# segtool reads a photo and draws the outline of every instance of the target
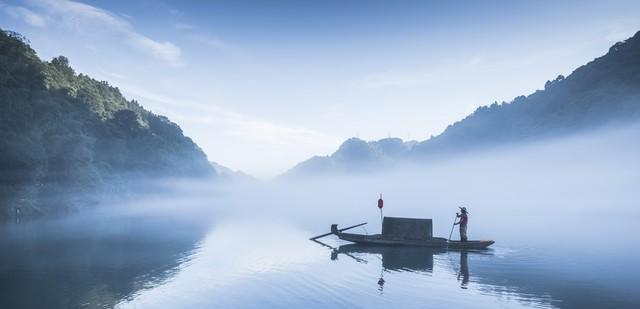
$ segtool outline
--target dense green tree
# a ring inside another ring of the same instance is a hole
[[[18,208],[25,214],[43,215],[73,209],[80,205],[92,203],[103,190],[114,192],[125,190],[131,183],[150,177],[201,177],[213,175],[213,170],[201,149],[190,139],[184,136],[180,128],[165,117],[156,115],[144,109],[135,101],[130,101],[123,97],[119,90],[105,82],[95,80],[85,75],[75,73],[66,57],[57,57],[48,62],[41,61],[23,36],[13,32],[0,31],[0,217],[11,217]]]

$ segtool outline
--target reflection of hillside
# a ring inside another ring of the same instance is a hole
[[[204,232],[204,226],[189,225],[164,219],[120,219],[98,222],[59,222],[42,225],[42,221],[35,224],[4,226],[0,238],[0,296],[3,308],[111,308],[122,298],[132,294],[151,282],[164,281],[187,255],[193,250],[198,239]]]

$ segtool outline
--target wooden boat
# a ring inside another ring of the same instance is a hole
[[[332,233],[336,235],[339,239],[360,244],[396,246],[426,247],[431,248],[467,249],[485,249],[495,242],[492,240],[470,240],[465,242],[459,241],[448,241],[447,239],[439,237],[433,237],[429,239],[402,239],[385,237],[381,234],[366,235],[340,232],[335,224],[332,227]]]
[[[439,237],[432,237],[432,224],[431,219],[401,218],[385,217],[383,221],[382,234],[367,235],[343,232],[346,230],[366,224],[364,223],[341,229],[338,229],[338,224],[331,224],[331,232],[311,239],[315,239],[332,234],[343,240],[359,244],[368,245],[401,246],[435,248],[457,249],[461,250],[472,249],[485,249],[495,242],[492,240],[482,240],[454,241]]]

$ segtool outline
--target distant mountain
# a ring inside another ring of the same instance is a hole
[[[315,156],[298,164],[286,174],[291,175],[295,175],[299,173],[328,173],[338,171],[343,172],[360,171],[364,171],[370,168],[371,163],[377,163],[377,166],[393,164],[395,160],[408,154],[412,148],[417,142],[413,141],[408,142],[404,142],[399,138],[387,138],[376,141],[365,141],[358,138],[350,138],[341,145],[336,152],[328,156]]]
[[[215,162],[210,162],[211,166],[212,166],[217,177],[223,180],[241,181],[245,181],[254,180],[253,177],[241,171],[235,171],[227,167],[221,165]]]
[[[375,145],[383,140],[376,142],[367,142],[353,138],[346,141],[334,154],[324,157],[314,157],[299,164],[286,173],[288,175],[313,174],[319,171],[327,172],[371,169],[371,162],[390,164],[388,159],[413,159],[418,161],[443,155],[455,154],[514,143],[520,143],[565,135],[610,124],[622,124],[640,120],[640,31],[630,39],[617,43],[610,48],[607,54],[580,67],[566,77],[559,76],[552,81],[547,81],[543,89],[527,96],[521,96],[508,103],[504,102],[480,107],[467,117],[447,127],[443,133],[424,141],[409,145],[396,138],[393,145],[404,145],[393,155],[381,153]]]
[[[125,99],[118,89],[103,81],[97,81],[83,74],[76,74],[65,57],[57,57],[48,62],[41,61],[22,35],[12,32],[0,31],[0,217],[10,217],[19,211],[24,215],[34,215],[65,211],[81,204],[93,203],[96,191],[116,195],[143,179],[155,179],[161,177],[209,177],[215,174],[204,153],[190,138],[184,136],[180,127],[165,117],[148,112],[136,102]]]

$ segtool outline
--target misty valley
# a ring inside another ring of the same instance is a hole
[[[66,307],[125,308],[224,307],[251,307],[257,302],[266,307],[366,307],[390,306],[400,303],[412,308],[433,300],[433,295],[441,295],[446,306],[491,308],[503,303],[510,307],[626,307],[638,305],[633,292],[639,279],[628,274],[635,269],[640,250],[627,244],[634,242],[633,221],[638,212],[635,202],[640,196],[629,184],[638,182],[640,146],[625,142],[640,132],[640,127],[615,129],[529,146],[467,156],[427,166],[408,166],[393,172],[364,176],[329,176],[301,181],[280,180],[267,184],[252,182],[221,185],[215,182],[168,183],[170,193],[155,191],[125,202],[61,218],[2,226],[2,298],[10,308]],[[434,218],[434,234],[446,237],[458,202],[469,206],[473,225],[469,232],[475,239],[496,238],[498,242],[488,251],[452,251],[424,248],[361,247],[329,237],[320,245],[306,239],[328,229],[330,223],[346,225],[367,221],[362,233],[379,233],[380,223],[375,203],[378,191],[385,190],[385,215]],[[28,296],[38,290],[39,297]]]
[[[229,144],[190,136],[192,122],[211,123],[207,115],[162,116],[163,108],[182,110],[183,106],[155,93],[147,94],[150,104],[138,99],[135,78],[99,72],[95,79],[72,65],[74,58],[57,55],[45,61],[38,44],[52,44],[49,37],[34,31],[28,36],[5,28],[6,22],[0,22],[0,169],[0,308],[553,308],[640,308],[640,249],[636,232],[640,211],[640,31],[614,44],[602,55],[540,85],[540,89],[505,102],[473,106],[473,111],[427,138],[405,139],[393,136],[372,140],[355,134],[336,143],[328,154],[316,153],[296,162],[269,179],[229,167],[217,157],[251,156],[253,165],[279,165],[271,157],[288,158],[286,141],[265,137],[276,147],[241,155]],[[199,79],[204,77],[181,58],[204,51],[182,51],[168,41],[156,41],[142,34],[131,17],[77,1],[36,1],[30,3],[0,3],[0,13],[43,31],[57,19],[64,30],[82,33],[82,23],[99,21],[93,33],[104,27],[134,50],[171,66],[166,76],[189,67]],[[313,148],[308,139],[322,139],[310,130],[278,127],[244,119],[238,113],[213,106],[210,111],[226,116],[227,134],[242,140],[244,132],[232,130],[233,125],[247,125],[252,133],[290,132],[297,148]],[[217,50],[233,51],[243,63],[233,69],[245,73],[265,60],[217,39],[185,35],[180,40],[195,40]],[[376,85],[416,84],[435,92],[435,85],[414,80],[376,81]],[[239,74],[224,76],[250,89],[260,89]],[[296,66],[285,61],[272,64],[286,76]],[[178,22],[174,31],[199,31],[197,26]],[[300,49],[285,49],[291,58],[308,43],[295,33]],[[79,51],[92,59],[104,51],[88,47]],[[414,114],[420,111],[382,108],[379,112]],[[130,83],[116,86],[102,80],[105,75]],[[406,222],[395,231],[385,221]],[[39,20],[38,8],[48,8],[49,13]],[[423,224],[417,239],[408,235]],[[185,13],[166,13],[181,21]],[[328,127],[340,126],[341,114]],[[131,69],[152,70],[141,63]],[[256,106],[250,113],[269,113]],[[351,45],[339,45],[346,54]],[[370,109],[380,108],[373,98]],[[276,21],[259,20],[268,26]]]

